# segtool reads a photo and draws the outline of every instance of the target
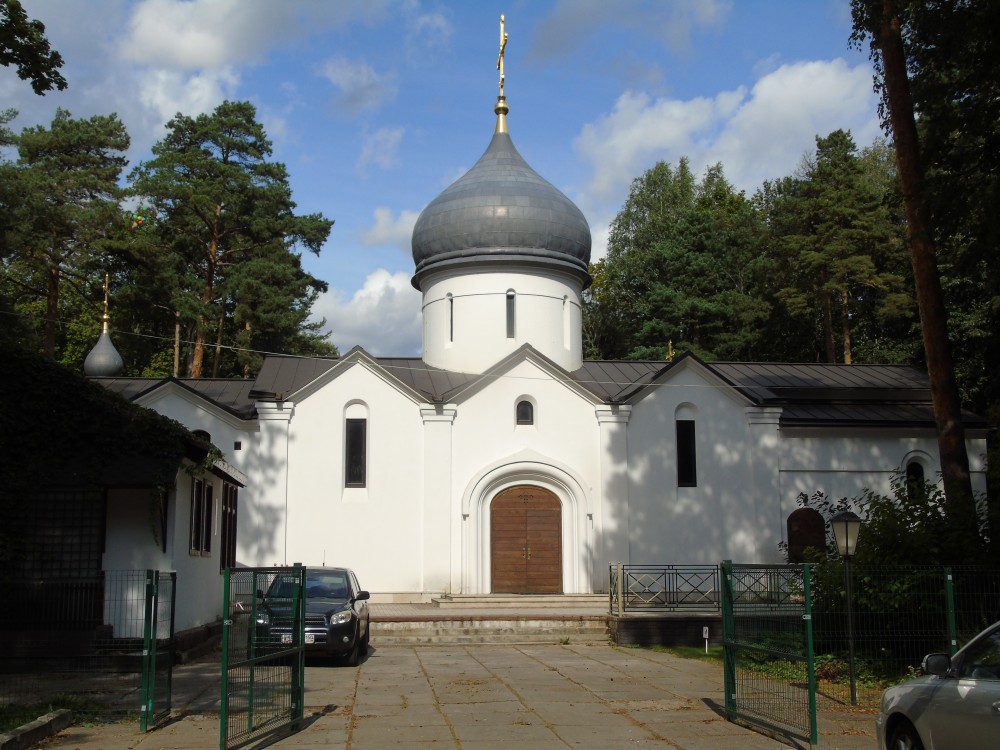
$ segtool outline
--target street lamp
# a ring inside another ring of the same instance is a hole
[[[861,522],[860,517],[851,511],[842,511],[831,517],[830,522],[840,556],[844,559],[845,569],[846,605],[849,652],[849,669],[851,705],[857,705],[857,698],[855,668],[855,656],[852,607],[851,559],[856,552],[857,543]]]

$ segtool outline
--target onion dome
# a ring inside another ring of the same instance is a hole
[[[105,322],[105,327],[93,349],[88,353],[84,363],[84,373],[91,377],[113,377],[119,375],[124,367],[123,359],[112,342]]]
[[[90,377],[113,377],[119,375],[124,367],[123,359],[112,342],[109,331],[109,315],[108,310],[109,282],[106,274],[104,293],[105,291],[104,308],[102,318],[102,332],[96,344],[86,357],[84,363],[84,374]]]
[[[419,290],[421,279],[431,272],[465,266],[471,270],[486,264],[528,263],[570,273],[580,279],[584,288],[590,284],[588,269],[591,247],[590,228],[580,209],[561,192],[531,168],[514,147],[506,126],[507,103],[501,94],[494,110],[498,117],[496,129],[487,150],[470,170],[447,188],[426,207],[417,219],[412,236],[412,253],[416,269],[411,283]]]

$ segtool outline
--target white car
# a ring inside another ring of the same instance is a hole
[[[876,724],[879,750],[1000,750],[1000,621],[978,635],[951,658],[946,654],[928,654],[922,664],[924,676],[887,689],[883,694]]]

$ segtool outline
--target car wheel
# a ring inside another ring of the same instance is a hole
[[[360,658],[360,638],[356,632],[352,648],[344,655],[344,663],[348,666],[354,667],[358,665]]]
[[[365,656],[369,653],[370,635],[370,619],[366,624],[365,633],[364,637],[362,641],[361,651],[360,655]]]
[[[891,733],[888,745],[890,750],[923,750],[923,745],[915,728],[907,721],[903,720],[898,722]]]

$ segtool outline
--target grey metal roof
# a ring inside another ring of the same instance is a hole
[[[640,396],[644,390],[659,387],[660,376],[687,359],[695,360],[744,395],[755,405],[782,407],[780,425],[790,427],[848,426],[935,427],[928,376],[913,368],[895,365],[854,365],[706,362],[687,354],[673,362],[616,360],[608,361],[585,361],[579,369],[566,375],[606,403],[619,402]],[[285,399],[333,368],[339,360],[267,356],[256,381],[199,379],[97,378],[98,382],[132,400],[168,382],[175,382],[243,419],[253,419],[257,400]],[[484,376],[452,372],[429,366],[418,358],[371,358],[385,371],[430,402],[447,402],[452,395]],[[988,428],[985,418],[966,412],[963,419],[967,427]]]
[[[450,266],[496,262],[526,262],[561,268],[576,275],[589,285],[588,266],[591,248],[591,234],[586,220],[579,208],[556,188],[536,173],[517,152],[508,133],[499,132],[494,134],[487,150],[472,168],[427,205],[418,218],[413,230],[411,247],[415,266],[413,285],[419,289],[419,280],[429,271]]]
[[[256,416],[255,399],[251,397],[252,381],[237,379],[203,379],[145,378],[116,378],[94,378],[96,382],[132,401],[166,384],[171,382],[196,394],[241,419],[252,419]]]

